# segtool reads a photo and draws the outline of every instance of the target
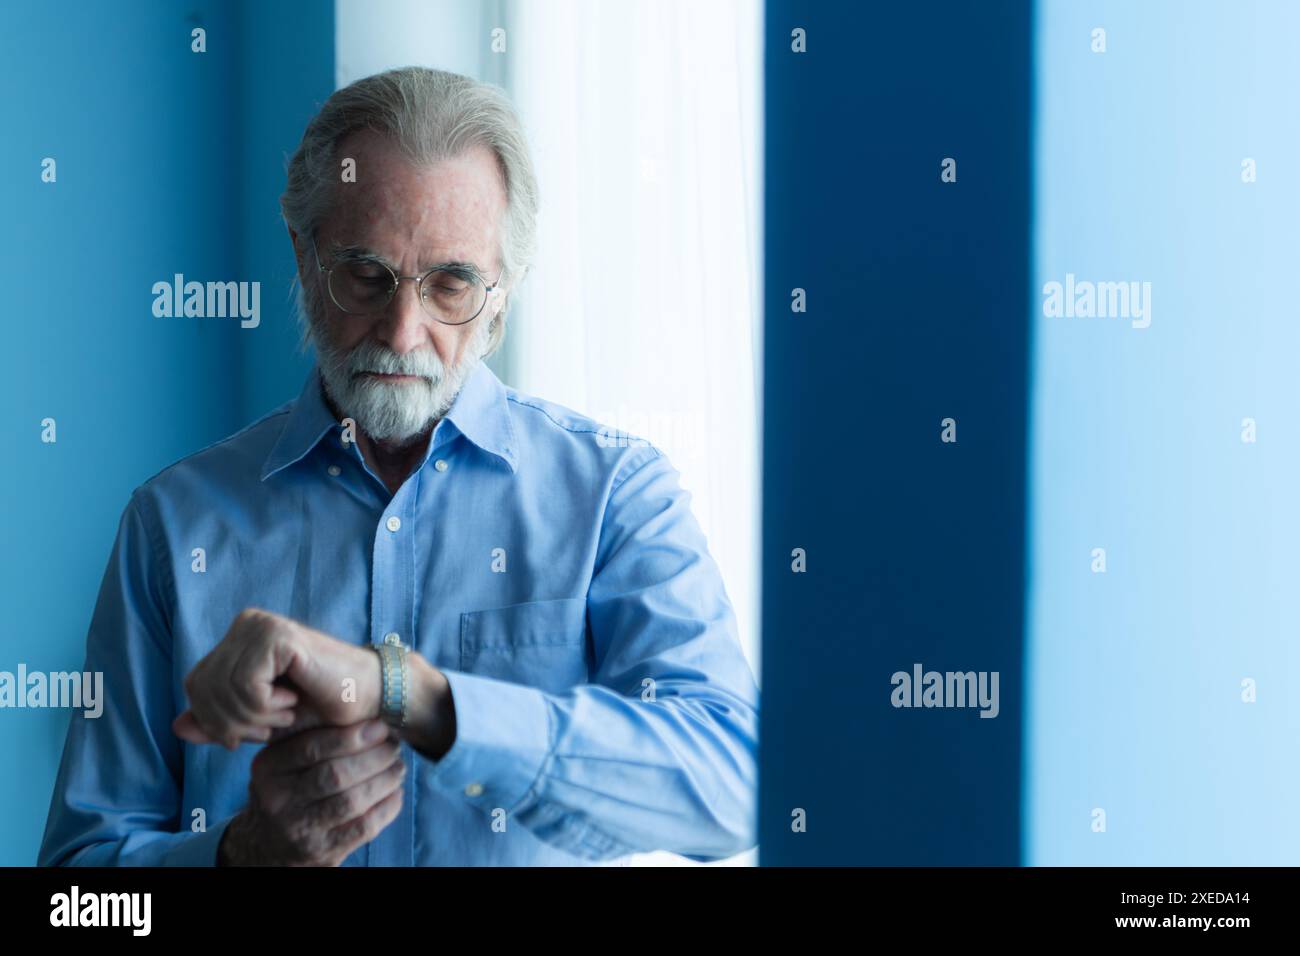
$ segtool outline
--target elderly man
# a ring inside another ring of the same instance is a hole
[[[298,265],[303,330],[318,359],[297,400],[157,474],[136,489],[125,508],[89,630],[86,669],[105,673],[104,716],[72,720],[39,859],[44,864],[400,865],[593,863],[660,848],[703,860],[728,856],[754,845],[757,689],[738,644],[734,614],[675,470],[654,446],[610,440],[593,420],[504,386],[481,360],[502,342],[509,299],[534,255],[537,193],[526,142],[514,110],[497,89],[447,72],[410,68],[369,77],[335,93],[309,125],[290,167],[282,207]]]

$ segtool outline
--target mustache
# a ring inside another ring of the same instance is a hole
[[[438,381],[445,377],[447,369],[443,362],[430,350],[400,355],[389,350],[362,344],[352,351],[346,361],[346,372],[353,378],[368,373],[417,376],[429,380]]]

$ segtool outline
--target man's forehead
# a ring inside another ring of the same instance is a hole
[[[421,268],[460,263],[485,274],[494,264],[505,191],[495,182],[490,151],[484,156],[466,156],[428,168],[415,167],[388,138],[369,130],[347,136],[341,142],[339,156],[356,158],[356,182],[340,182],[336,188],[333,208],[323,223],[321,253],[354,257],[374,257],[392,263],[417,255]],[[488,164],[486,170],[477,166],[479,159]]]
[[[352,132],[339,141],[337,152],[339,163],[350,158],[354,164],[355,184],[360,192],[371,192],[377,197],[396,190],[421,190],[431,194],[433,200],[451,203],[463,198],[486,202],[499,202],[505,199],[504,183],[499,162],[490,148],[482,144],[473,144],[460,154],[427,164],[414,162],[389,135],[367,129]]]
[[[321,223],[320,252],[338,256],[379,258],[391,263],[410,261],[414,257],[423,266],[456,262],[473,263],[481,272],[490,267],[496,238],[496,230],[491,220],[485,218],[430,215],[414,209],[388,212],[384,208],[358,207],[346,201],[337,203],[332,213]]]

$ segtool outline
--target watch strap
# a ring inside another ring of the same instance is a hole
[[[409,648],[395,638],[385,638],[384,642],[371,645],[379,657],[382,677],[380,703],[380,718],[389,725],[402,727],[406,725],[408,710],[409,669],[408,664]]]

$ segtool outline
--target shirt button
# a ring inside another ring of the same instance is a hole
[[[329,475],[336,477],[341,474],[341,468],[336,465],[330,465],[327,470]]]
[[[401,526],[401,521],[399,517],[395,516],[390,516],[387,520],[386,525],[390,532],[395,532],[399,530]]]
[[[484,789],[481,783],[474,782],[469,784],[465,787],[465,794],[470,797],[476,797],[481,795]]]
[[[448,470],[449,466],[447,462],[442,459],[435,460],[435,469],[440,472],[444,472]]]

